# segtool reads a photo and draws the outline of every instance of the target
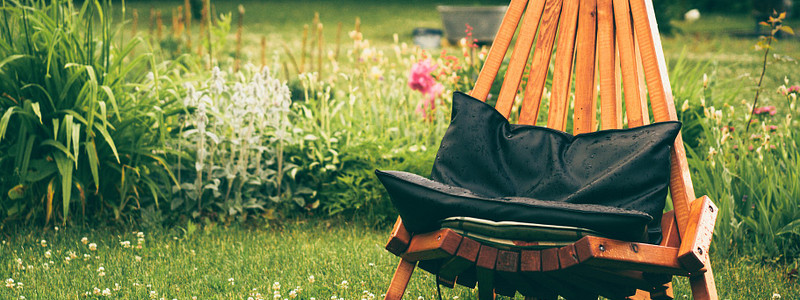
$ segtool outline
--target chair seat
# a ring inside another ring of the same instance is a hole
[[[542,249],[566,246],[575,242],[585,236],[597,236],[602,237],[603,235],[593,230],[579,227],[508,221],[495,221],[484,219],[468,217],[450,217],[441,222],[441,228],[448,228],[461,235],[500,249]]]
[[[541,297],[548,295],[561,295],[569,298],[584,298],[599,295],[614,299],[632,296],[636,290],[657,291],[675,275],[687,276],[691,273],[684,269],[677,259],[678,248],[641,243],[621,241],[590,235],[586,235],[574,242],[558,241],[566,245],[539,249],[533,249],[525,246],[499,245],[495,242],[476,239],[473,233],[461,234],[450,228],[444,228],[430,233],[414,235],[405,251],[397,254],[406,260],[418,262],[419,266],[437,276],[439,282],[451,287],[456,283],[472,288],[477,282],[492,281],[498,294],[511,296],[518,291],[526,296]],[[532,234],[541,229],[547,234],[552,234],[553,227],[527,224],[511,226],[507,223],[500,225]],[[495,231],[503,231],[495,227],[491,227],[480,220],[470,220],[472,224],[479,224]],[[452,223],[465,221],[454,219]],[[555,231],[566,230],[558,227]],[[588,231],[581,230],[582,234]]]

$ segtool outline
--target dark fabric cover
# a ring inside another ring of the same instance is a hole
[[[417,233],[439,229],[441,220],[454,216],[461,216],[488,219],[494,221],[513,221],[579,227],[592,229],[612,238],[635,241],[646,241],[645,234],[646,225],[652,220],[651,216],[643,212],[593,204],[576,204],[553,201],[545,201],[521,197],[492,198],[478,195],[466,189],[439,183],[415,174],[397,171],[376,171],[378,177],[386,188],[401,217],[407,230]]]
[[[480,198],[493,199],[509,199],[503,197],[523,197],[541,201],[560,202],[567,204],[593,204],[642,212],[651,217],[649,242],[657,243],[660,239],[660,220],[665,203],[670,172],[670,149],[681,126],[679,122],[662,122],[630,129],[600,131],[574,136],[567,133],[542,127],[511,124],[492,107],[463,93],[456,92],[453,96],[453,105],[451,123],[443,139],[431,173],[432,181],[456,188],[464,188]],[[450,216],[469,216],[499,221],[504,220],[584,227],[596,230],[612,237],[622,237],[614,231],[631,233],[630,229],[616,223],[588,222],[566,219],[557,223],[538,220],[511,218],[523,213],[515,211],[520,207],[494,210],[484,206],[485,201],[465,205],[475,212],[471,214],[452,208],[453,203],[443,201],[436,196],[414,195],[416,201],[412,201],[396,189],[400,186],[386,187],[408,230],[415,232],[436,230],[435,222]],[[408,189],[415,192],[420,182],[409,183]],[[579,219],[582,213],[568,216]],[[631,234],[627,240],[639,240]],[[386,176],[380,176],[386,185]],[[541,215],[530,210],[531,215]]]

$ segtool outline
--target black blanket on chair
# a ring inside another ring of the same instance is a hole
[[[596,230],[610,237],[627,240],[657,243],[661,240],[660,219],[665,205],[670,173],[670,149],[681,127],[679,121],[663,122],[629,129],[605,130],[573,136],[567,133],[543,127],[512,124],[490,105],[457,91],[453,96],[451,123],[443,139],[435,160],[430,180],[402,172],[376,172],[398,210],[407,229],[413,233],[437,230],[439,220],[454,216],[476,217],[496,221],[514,221],[580,227]]]

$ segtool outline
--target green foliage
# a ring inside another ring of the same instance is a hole
[[[76,14],[70,1],[56,1],[52,4],[35,2],[29,6],[20,3],[3,1],[0,37],[0,90],[0,154],[0,166],[15,176],[3,176],[0,186],[13,201],[0,201],[0,211],[5,219],[27,219],[43,217],[47,223],[56,211],[64,223],[69,214],[76,211],[86,214],[104,214],[109,208],[117,220],[121,212],[128,209],[129,199],[141,206],[140,200],[157,201],[159,192],[151,173],[166,173],[162,158],[151,152],[159,149],[160,132],[152,127],[160,117],[149,112],[153,105],[169,105],[156,98],[138,98],[131,94],[135,87],[128,83],[142,80],[147,69],[148,55],[128,56],[140,41],[136,38],[125,44],[115,43],[112,22],[104,12],[110,7],[108,2],[86,1]],[[70,205],[76,202],[80,204],[80,211]]]

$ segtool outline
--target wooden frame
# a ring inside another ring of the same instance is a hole
[[[515,34],[519,30],[495,108],[506,117],[510,116],[518,94],[524,94],[518,122],[525,124],[537,124],[551,62],[554,56],[552,85],[546,126],[565,131],[574,94],[573,134],[597,130],[597,95],[600,100],[600,129],[623,128],[624,113],[629,127],[677,119],[651,0],[512,0],[471,96],[485,101]],[[450,287],[457,284],[473,287],[477,284],[480,300],[494,299],[496,294],[512,296],[518,292],[530,298],[555,299],[560,295],[570,298],[595,298],[600,295],[616,299],[672,299],[671,276],[689,276],[694,299],[718,299],[708,252],[718,209],[707,196],[695,198],[682,138],[679,134],[672,148],[670,190],[674,209],[662,216],[663,242],[659,245],[646,244],[595,237],[585,237],[570,245],[540,250],[500,249],[473,240],[448,229],[412,236],[398,219],[385,249],[402,258],[384,299],[400,299],[416,265],[437,275],[438,282]],[[524,90],[520,91],[520,84],[529,56],[531,69]]]

